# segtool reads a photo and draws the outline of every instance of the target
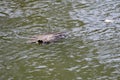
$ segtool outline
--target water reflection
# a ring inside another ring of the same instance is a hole
[[[32,1],[34,0],[16,1],[17,0],[10,1],[2,0],[0,3],[0,60],[0,79],[5,80],[39,80],[37,79],[46,80],[50,79],[53,80],[102,80],[106,79],[111,80],[118,80],[120,73],[120,68],[119,64],[120,60],[119,56],[120,50],[119,51],[120,45],[120,40],[119,42],[120,37],[119,20],[120,15],[119,14],[119,9],[120,1],[118,0],[113,1],[111,0],[76,0],[72,1],[68,0],[53,0],[55,1],[47,0],[42,0]],[[29,36],[42,33],[49,32],[56,32],[59,31],[64,31],[68,32],[69,36],[68,38],[61,41],[57,43],[53,43],[48,45],[26,44],[26,42]],[[114,20],[114,22],[110,22],[108,23],[104,21],[108,19],[109,20]]]

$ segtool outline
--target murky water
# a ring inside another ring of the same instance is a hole
[[[120,78],[120,0],[1,0],[0,3],[0,80],[119,80]],[[48,45],[28,44],[26,42],[29,37],[36,34],[40,34],[50,32],[61,32],[64,31],[69,33],[68,38],[67,38],[57,43],[53,43]]]

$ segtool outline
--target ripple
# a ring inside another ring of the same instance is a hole
[[[41,65],[34,68],[39,69],[46,68],[47,66],[42,65],[44,66]]]

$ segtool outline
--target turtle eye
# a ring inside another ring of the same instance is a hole
[[[42,40],[38,40],[38,43],[41,44],[44,42]]]

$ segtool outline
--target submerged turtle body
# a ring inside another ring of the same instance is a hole
[[[30,43],[35,43],[44,44],[48,44],[49,43],[58,41],[58,40],[66,37],[66,34],[63,32],[59,32],[61,33],[53,33],[40,35],[36,35],[29,39],[31,40],[27,41]]]

